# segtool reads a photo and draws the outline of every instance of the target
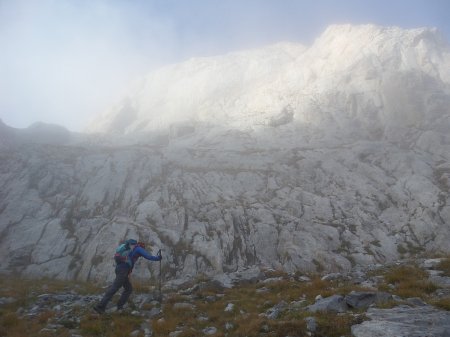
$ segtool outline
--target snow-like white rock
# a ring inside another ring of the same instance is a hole
[[[265,125],[289,123],[294,120],[305,123],[321,124],[331,119],[341,127],[358,122],[371,131],[392,126],[417,126],[423,121],[431,95],[435,95],[444,84],[450,84],[450,51],[447,43],[435,29],[423,28],[408,30],[392,27],[339,25],[330,27],[309,47],[288,43],[279,44],[260,49],[233,53],[222,56],[192,59],[182,63],[168,66],[148,74],[142,84],[108,112],[98,117],[88,128],[91,132],[107,132],[130,133],[166,129],[183,122],[188,125],[196,121],[216,125],[228,125],[241,129]]]

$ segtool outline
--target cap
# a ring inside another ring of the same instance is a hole
[[[136,245],[137,244],[137,240],[133,239],[129,239],[128,241],[127,239],[127,243],[130,245]]]

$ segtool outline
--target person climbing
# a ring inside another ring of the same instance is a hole
[[[101,301],[93,307],[95,311],[100,314],[104,313],[107,305],[117,291],[123,286],[124,289],[117,304],[117,310],[122,310],[124,305],[127,301],[132,292],[132,285],[129,278],[130,275],[136,262],[141,256],[150,261],[160,261],[162,258],[160,254],[154,256],[147,252],[144,247],[138,244],[137,240],[129,239],[117,248],[114,257],[116,264],[115,271],[116,277],[112,284],[105,293]]]

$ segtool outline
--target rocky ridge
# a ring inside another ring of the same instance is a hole
[[[213,58],[197,59],[165,68],[148,76],[142,87],[127,98],[125,103],[99,118],[96,129],[110,134],[75,134],[40,124],[28,130],[16,130],[0,124],[0,235],[1,271],[26,276],[47,276],[61,279],[104,280],[113,278],[112,255],[116,244],[122,239],[134,237],[146,242],[154,253],[161,248],[167,262],[163,269],[165,279],[183,280],[199,274],[224,275],[254,266],[304,272],[314,271],[345,272],[356,266],[389,262],[421,252],[448,252],[450,236],[450,135],[449,47],[433,29],[407,30],[369,26],[332,26],[310,48],[288,44]],[[147,279],[157,271],[157,264],[142,263],[136,268],[136,277]]]

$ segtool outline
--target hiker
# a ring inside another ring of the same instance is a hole
[[[132,292],[132,286],[129,277],[137,260],[142,256],[146,259],[153,261],[159,261],[162,259],[161,255],[153,256],[146,251],[142,246],[138,245],[137,241],[133,239],[129,239],[116,250],[115,259],[116,263],[115,272],[116,276],[114,282],[108,289],[99,303],[94,306],[94,310],[100,314],[104,313],[107,305],[117,291],[123,286],[124,289],[117,304],[117,310],[122,310],[129,297]]]

